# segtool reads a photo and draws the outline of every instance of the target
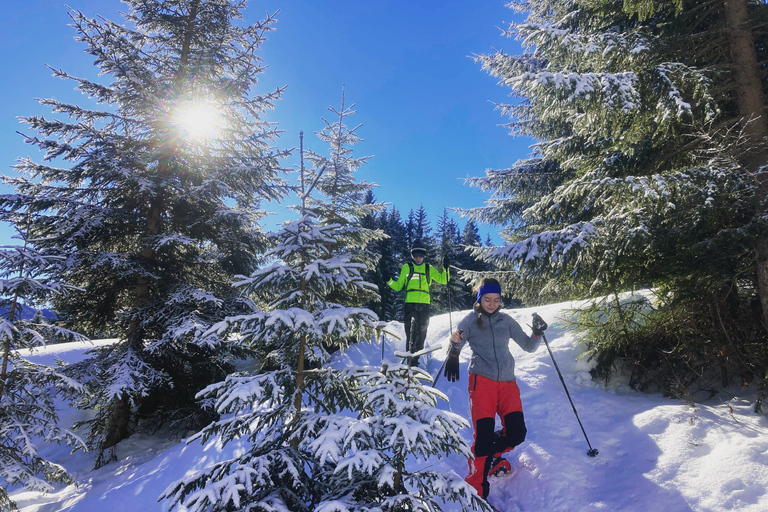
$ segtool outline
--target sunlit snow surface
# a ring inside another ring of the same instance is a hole
[[[596,458],[587,457],[588,447],[544,344],[536,353],[528,354],[512,343],[528,431],[527,441],[508,455],[514,469],[511,475],[492,479],[489,501],[503,512],[558,512],[628,511],[765,512],[768,508],[768,418],[753,413],[756,389],[729,389],[733,396],[718,397],[694,408],[677,400],[637,393],[619,382],[607,386],[591,380],[588,362],[577,358],[581,350],[572,334],[559,328],[561,315],[572,304],[561,304],[507,311],[526,327],[534,310],[552,325],[546,335],[591,443],[600,452]],[[94,471],[92,454],[70,454],[67,448],[52,446],[41,449],[41,455],[65,466],[79,483],[47,495],[16,491],[10,493],[23,512],[81,511],[142,512],[166,510],[166,505],[156,499],[172,482],[243,449],[237,442],[222,448],[215,440],[188,445],[178,440],[133,436],[118,445],[118,461]],[[451,385],[442,376],[436,385],[450,400],[439,405],[463,416],[469,417],[466,368],[470,354],[468,346],[461,355],[461,381]],[[57,357],[69,363],[81,359],[85,350],[105,341],[64,344],[37,350],[30,359],[51,364]],[[425,348],[447,347],[449,330],[468,312],[432,317]],[[382,346],[363,343],[338,356],[334,364],[381,364]],[[427,462],[432,469],[453,470],[464,476],[467,462],[457,456]],[[446,351],[442,348],[421,359],[432,376],[436,374]],[[385,359],[392,359],[394,351],[404,349],[403,340],[387,339],[383,350]],[[83,418],[81,411],[62,410],[63,423]],[[392,322],[389,329],[402,335],[402,324]],[[468,428],[463,434],[469,440],[472,434]]]

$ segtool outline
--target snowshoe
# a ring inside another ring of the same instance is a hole
[[[511,466],[510,462],[502,457],[495,457],[491,463],[491,467],[488,473],[488,477],[501,476],[511,472]]]

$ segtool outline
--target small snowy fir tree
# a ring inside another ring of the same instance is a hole
[[[73,400],[84,394],[84,388],[57,368],[36,364],[20,355],[19,349],[32,349],[48,343],[84,339],[81,335],[49,323],[22,319],[21,312],[23,303],[42,304],[54,294],[60,293],[67,288],[51,278],[57,266],[62,264],[64,258],[51,254],[39,253],[25,243],[23,247],[4,247],[0,252],[0,308],[4,312],[0,318],[0,337],[2,364],[0,372],[0,483],[0,511],[16,510],[16,506],[6,492],[12,486],[43,492],[52,491],[54,483],[72,483],[63,467],[41,457],[38,452],[40,444],[61,443],[83,447],[83,443],[74,433],[60,426],[54,404],[56,397]]]
[[[462,510],[485,510],[483,502],[456,473],[409,469],[409,465],[450,452],[468,455],[469,447],[457,432],[467,424],[464,419],[435,407],[437,399],[447,398],[426,384],[432,380],[423,370],[392,362],[381,367],[334,368],[328,346],[346,349],[352,342],[370,341],[380,335],[384,326],[372,311],[353,304],[372,292],[372,286],[361,277],[367,265],[354,260],[340,243],[351,231],[348,223],[327,223],[334,214],[330,204],[344,205],[347,198],[329,195],[327,204],[315,199],[309,201],[311,183],[318,182],[319,169],[313,181],[303,180],[301,218],[287,223],[275,236],[277,246],[267,254],[272,263],[240,281],[237,286],[257,303],[267,304],[263,311],[230,318],[210,330],[215,337],[237,335],[240,341],[259,354],[262,369],[253,375],[233,375],[199,393],[223,417],[197,434],[203,441],[217,435],[224,444],[245,437],[249,447],[243,454],[191,474],[170,486],[161,497],[170,500],[170,506],[192,512],[237,510],[258,511],[319,511],[324,512],[438,510],[447,501],[460,502]],[[320,221],[314,212],[324,213]]]
[[[23,120],[40,135],[27,137],[28,142],[46,152],[41,164],[25,158],[15,167],[21,176],[4,179],[22,194],[36,187],[49,201],[32,218],[38,249],[55,250],[68,257],[54,277],[78,288],[53,305],[73,327],[90,335],[118,336],[121,341],[72,368],[78,379],[92,386],[93,397],[82,406],[98,412],[87,424],[89,442],[98,447],[97,466],[115,458],[115,445],[135,430],[165,428],[180,432],[200,428],[214,419],[198,407],[194,395],[208,384],[221,380],[230,371],[231,347],[222,337],[198,335],[226,316],[248,310],[231,285],[234,275],[251,273],[266,245],[258,223],[260,201],[283,196],[278,154],[271,146],[275,129],[259,119],[281,92],[254,93],[263,66],[256,54],[273,22],[271,17],[250,26],[242,23],[246,0],[127,0],[126,24],[89,18],[77,10],[69,12],[79,41],[84,42],[105,84],[54,70],[55,77],[69,80],[101,108],[87,108],[50,99],[40,100],[62,118],[27,117]],[[0,207],[7,212],[16,207],[13,195],[0,197]]]
[[[307,159],[311,165],[304,176],[306,195],[305,200],[306,210],[314,215],[322,224],[338,224],[339,228],[335,232],[338,250],[350,255],[351,259],[364,263],[370,271],[376,264],[376,259],[368,249],[373,242],[379,241],[386,235],[374,226],[365,226],[365,221],[383,210],[385,205],[368,199],[374,185],[355,179],[355,174],[371,157],[353,157],[353,146],[363,140],[356,133],[361,125],[350,128],[346,125],[348,118],[355,114],[354,105],[346,106],[344,88],[340,110],[333,107],[327,108],[335,117],[333,122],[322,119],[325,126],[322,131],[316,133],[319,139],[328,145],[328,156],[312,151],[307,151]],[[345,302],[350,304],[351,297],[347,296]]]

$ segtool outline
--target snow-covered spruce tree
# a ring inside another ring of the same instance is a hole
[[[729,370],[735,368],[745,381],[764,373],[768,362],[763,321],[767,308],[755,315],[762,297],[760,243],[765,237],[761,165],[766,165],[764,133],[747,122],[751,117],[758,127],[765,117],[765,102],[751,110],[742,107],[744,87],[754,83],[739,76],[740,56],[734,41],[752,40],[751,52],[764,61],[768,51],[755,27],[765,26],[768,8],[764,2],[736,1],[665,2],[610,0],[533,0],[509,4],[529,14],[525,23],[511,24],[505,34],[522,38],[526,52],[516,56],[499,53],[477,57],[484,67],[522,101],[499,108],[510,117],[510,131],[537,139],[532,157],[469,181],[493,194],[487,206],[468,212],[477,219],[503,226],[504,246],[480,250],[485,258],[510,271],[509,288],[526,300],[609,295],[604,309],[620,306],[619,292],[649,287],[658,293],[658,307],[651,319],[642,317],[649,309],[631,303],[612,336],[598,338],[629,349],[623,353],[644,376],[637,384],[657,384],[668,389],[681,384],[725,384]],[[738,4],[749,12],[748,20],[726,26],[728,10]],[[765,72],[757,79],[757,92],[766,92]],[[667,367],[665,376],[647,371]]]
[[[404,255],[407,262],[411,260],[410,249],[413,242],[418,239],[422,241],[427,251],[427,261],[434,263],[437,261],[438,251],[437,242],[432,234],[432,229],[428,219],[428,215],[423,205],[420,205],[416,211],[410,210],[406,224],[406,228],[409,239],[409,243]]]
[[[462,250],[459,225],[448,216],[447,208],[444,208],[441,216],[438,220],[437,227],[438,241],[437,258],[430,263],[442,268],[442,256],[448,256],[451,265],[461,268],[462,263],[459,256]],[[469,290],[467,285],[457,278],[455,270],[451,270],[451,278],[446,286],[441,286],[436,291],[433,302],[433,313],[447,313],[451,307],[454,311],[465,307],[460,307],[466,300],[466,295]]]
[[[405,229],[402,223],[399,212],[396,208],[387,209],[376,216],[376,226],[387,236],[376,243],[377,251],[380,256],[374,273],[375,278],[370,281],[378,287],[380,297],[374,308],[379,318],[386,321],[402,319],[403,311],[403,301],[400,293],[396,292],[387,286],[387,281],[394,276],[399,275],[403,260],[402,254],[403,247],[407,247]]]
[[[330,254],[327,247],[335,242],[337,225],[319,226],[310,214],[287,225],[277,235],[280,244],[270,253],[278,261],[239,283],[250,294],[273,298],[266,311],[229,319],[218,327],[220,334],[237,331],[251,348],[270,347],[270,352],[262,354],[263,368],[257,375],[232,375],[223,382],[209,387],[200,394],[224,416],[201,432],[203,440],[219,435],[224,443],[246,436],[251,446],[245,454],[193,474],[168,488],[162,496],[190,511],[259,510],[319,511],[438,510],[445,500],[460,501],[463,510],[484,510],[484,506],[458,475],[429,471],[412,471],[404,464],[451,452],[466,453],[467,445],[456,432],[467,425],[463,419],[435,407],[436,400],[446,398],[428,385],[432,377],[420,370],[395,362],[382,369],[369,367],[333,368],[324,345],[346,346],[351,342],[376,336],[381,327],[372,311],[328,302],[327,294],[348,288],[368,288],[359,275],[364,265],[351,262],[347,256]]]
[[[393,205],[388,215],[386,232],[393,241],[394,254],[402,266],[402,260],[410,256],[409,240],[410,240],[407,226],[403,221],[402,216],[397,208]]]
[[[257,225],[259,200],[282,195],[277,157],[269,146],[274,130],[258,118],[281,91],[257,96],[253,90],[263,66],[256,54],[274,19],[268,18],[247,27],[243,22],[244,0],[129,0],[125,24],[90,19],[76,10],[70,14],[75,29],[101,76],[111,79],[102,83],[56,71],[54,76],[74,82],[79,90],[103,108],[89,108],[48,99],[40,100],[60,118],[28,117],[23,120],[40,135],[27,137],[27,141],[45,151],[42,164],[25,158],[15,167],[22,177],[5,179],[23,194],[35,187],[47,199],[32,219],[36,248],[66,254],[66,263],[52,276],[79,289],[53,302],[70,324],[86,333],[116,333],[121,343],[101,350],[74,369],[78,375],[93,384],[94,396],[84,406],[98,411],[89,425],[88,439],[99,447],[98,465],[115,456],[114,446],[136,427],[199,428],[213,419],[197,407],[195,393],[229,373],[230,344],[215,335],[201,338],[198,334],[245,305],[231,285],[234,274],[250,274],[265,243]],[[14,196],[0,197],[3,212],[15,208]]]
[[[334,233],[337,243],[328,247],[329,251],[347,254],[351,260],[365,265],[366,271],[375,268],[378,256],[371,249],[372,244],[385,238],[384,232],[374,226],[366,227],[363,222],[384,210],[384,204],[366,200],[372,191],[373,185],[356,179],[355,174],[371,157],[353,157],[354,145],[362,141],[356,133],[361,125],[350,128],[347,124],[349,117],[355,114],[354,104],[346,107],[344,89],[340,108],[329,107],[333,122],[322,119],[325,126],[322,131],[316,133],[319,139],[328,146],[328,155],[308,150],[305,157],[311,166],[301,175],[306,196],[304,202],[306,211],[312,213],[320,224],[335,224],[339,226]],[[351,289],[342,291],[343,296],[327,298],[351,306],[364,305],[370,298],[370,294],[349,295],[363,290]]]
[[[392,273],[391,269],[395,264],[392,257],[392,241],[386,231],[388,217],[386,207],[379,212],[373,212],[362,219],[361,226],[370,230],[378,229],[382,236],[368,243],[367,252],[371,254],[376,263],[374,267],[366,271],[363,275],[366,280],[375,286],[379,293],[377,297],[372,297],[364,306],[374,311],[380,320],[391,320],[392,303],[395,298],[395,292],[385,284]],[[365,203],[372,204],[377,201],[371,190],[365,197]]]
[[[458,249],[453,264],[456,268],[454,270],[455,280],[461,288],[453,296],[454,309],[471,309],[475,301],[472,289],[473,285],[481,280],[489,272],[493,272],[493,266],[485,262],[473,254],[474,250],[482,245],[477,224],[473,219],[469,219],[464,228],[459,234],[455,244]]]
[[[85,392],[83,386],[66,376],[60,369],[34,363],[21,356],[19,349],[31,349],[48,343],[83,339],[81,335],[49,323],[23,319],[20,313],[24,303],[42,305],[53,295],[62,292],[66,287],[50,277],[65,259],[56,254],[36,252],[26,241],[21,247],[4,247],[0,252],[0,308],[3,312],[0,322],[0,341],[2,362],[0,368],[0,483],[0,511],[16,510],[16,505],[8,496],[9,487],[21,487],[42,492],[52,491],[55,483],[71,483],[71,479],[63,467],[39,456],[38,444],[61,443],[82,447],[83,443],[74,433],[60,426],[54,404],[56,398],[75,400]],[[25,237],[30,230],[24,229]]]
[[[372,292],[372,286],[361,277],[367,265],[352,258],[360,252],[348,251],[339,241],[349,239],[350,225],[324,222],[307,205],[331,218],[333,196],[324,189],[326,202],[310,197],[312,183],[319,182],[321,164],[313,181],[303,179],[301,218],[285,224],[275,236],[277,246],[268,253],[269,264],[237,283],[244,294],[268,306],[262,311],[228,319],[211,329],[218,336],[236,335],[247,348],[258,353],[262,368],[254,374],[232,375],[198,394],[223,417],[197,435],[204,441],[216,435],[225,443],[246,437],[249,447],[243,454],[191,474],[170,486],[163,494],[172,508],[181,507],[191,512],[236,510],[259,511],[319,511],[323,512],[437,510],[447,501],[459,502],[463,510],[488,510],[486,506],[456,473],[411,469],[410,465],[444,453],[467,453],[469,448],[457,432],[467,424],[457,415],[436,409],[436,400],[447,398],[427,385],[432,378],[423,371],[394,361],[380,368],[366,367],[339,368],[333,365],[328,347],[346,348],[357,341],[370,341],[382,334],[383,325],[372,311],[353,305]],[[347,205],[346,199],[335,197],[336,205]]]

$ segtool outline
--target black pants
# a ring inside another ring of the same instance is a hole
[[[405,320],[404,324],[406,333],[406,349],[412,353],[423,350],[428,327],[430,314],[430,305],[422,303],[410,303],[406,302],[404,305],[404,312]],[[418,364],[418,356],[410,361],[410,365],[414,366]]]

